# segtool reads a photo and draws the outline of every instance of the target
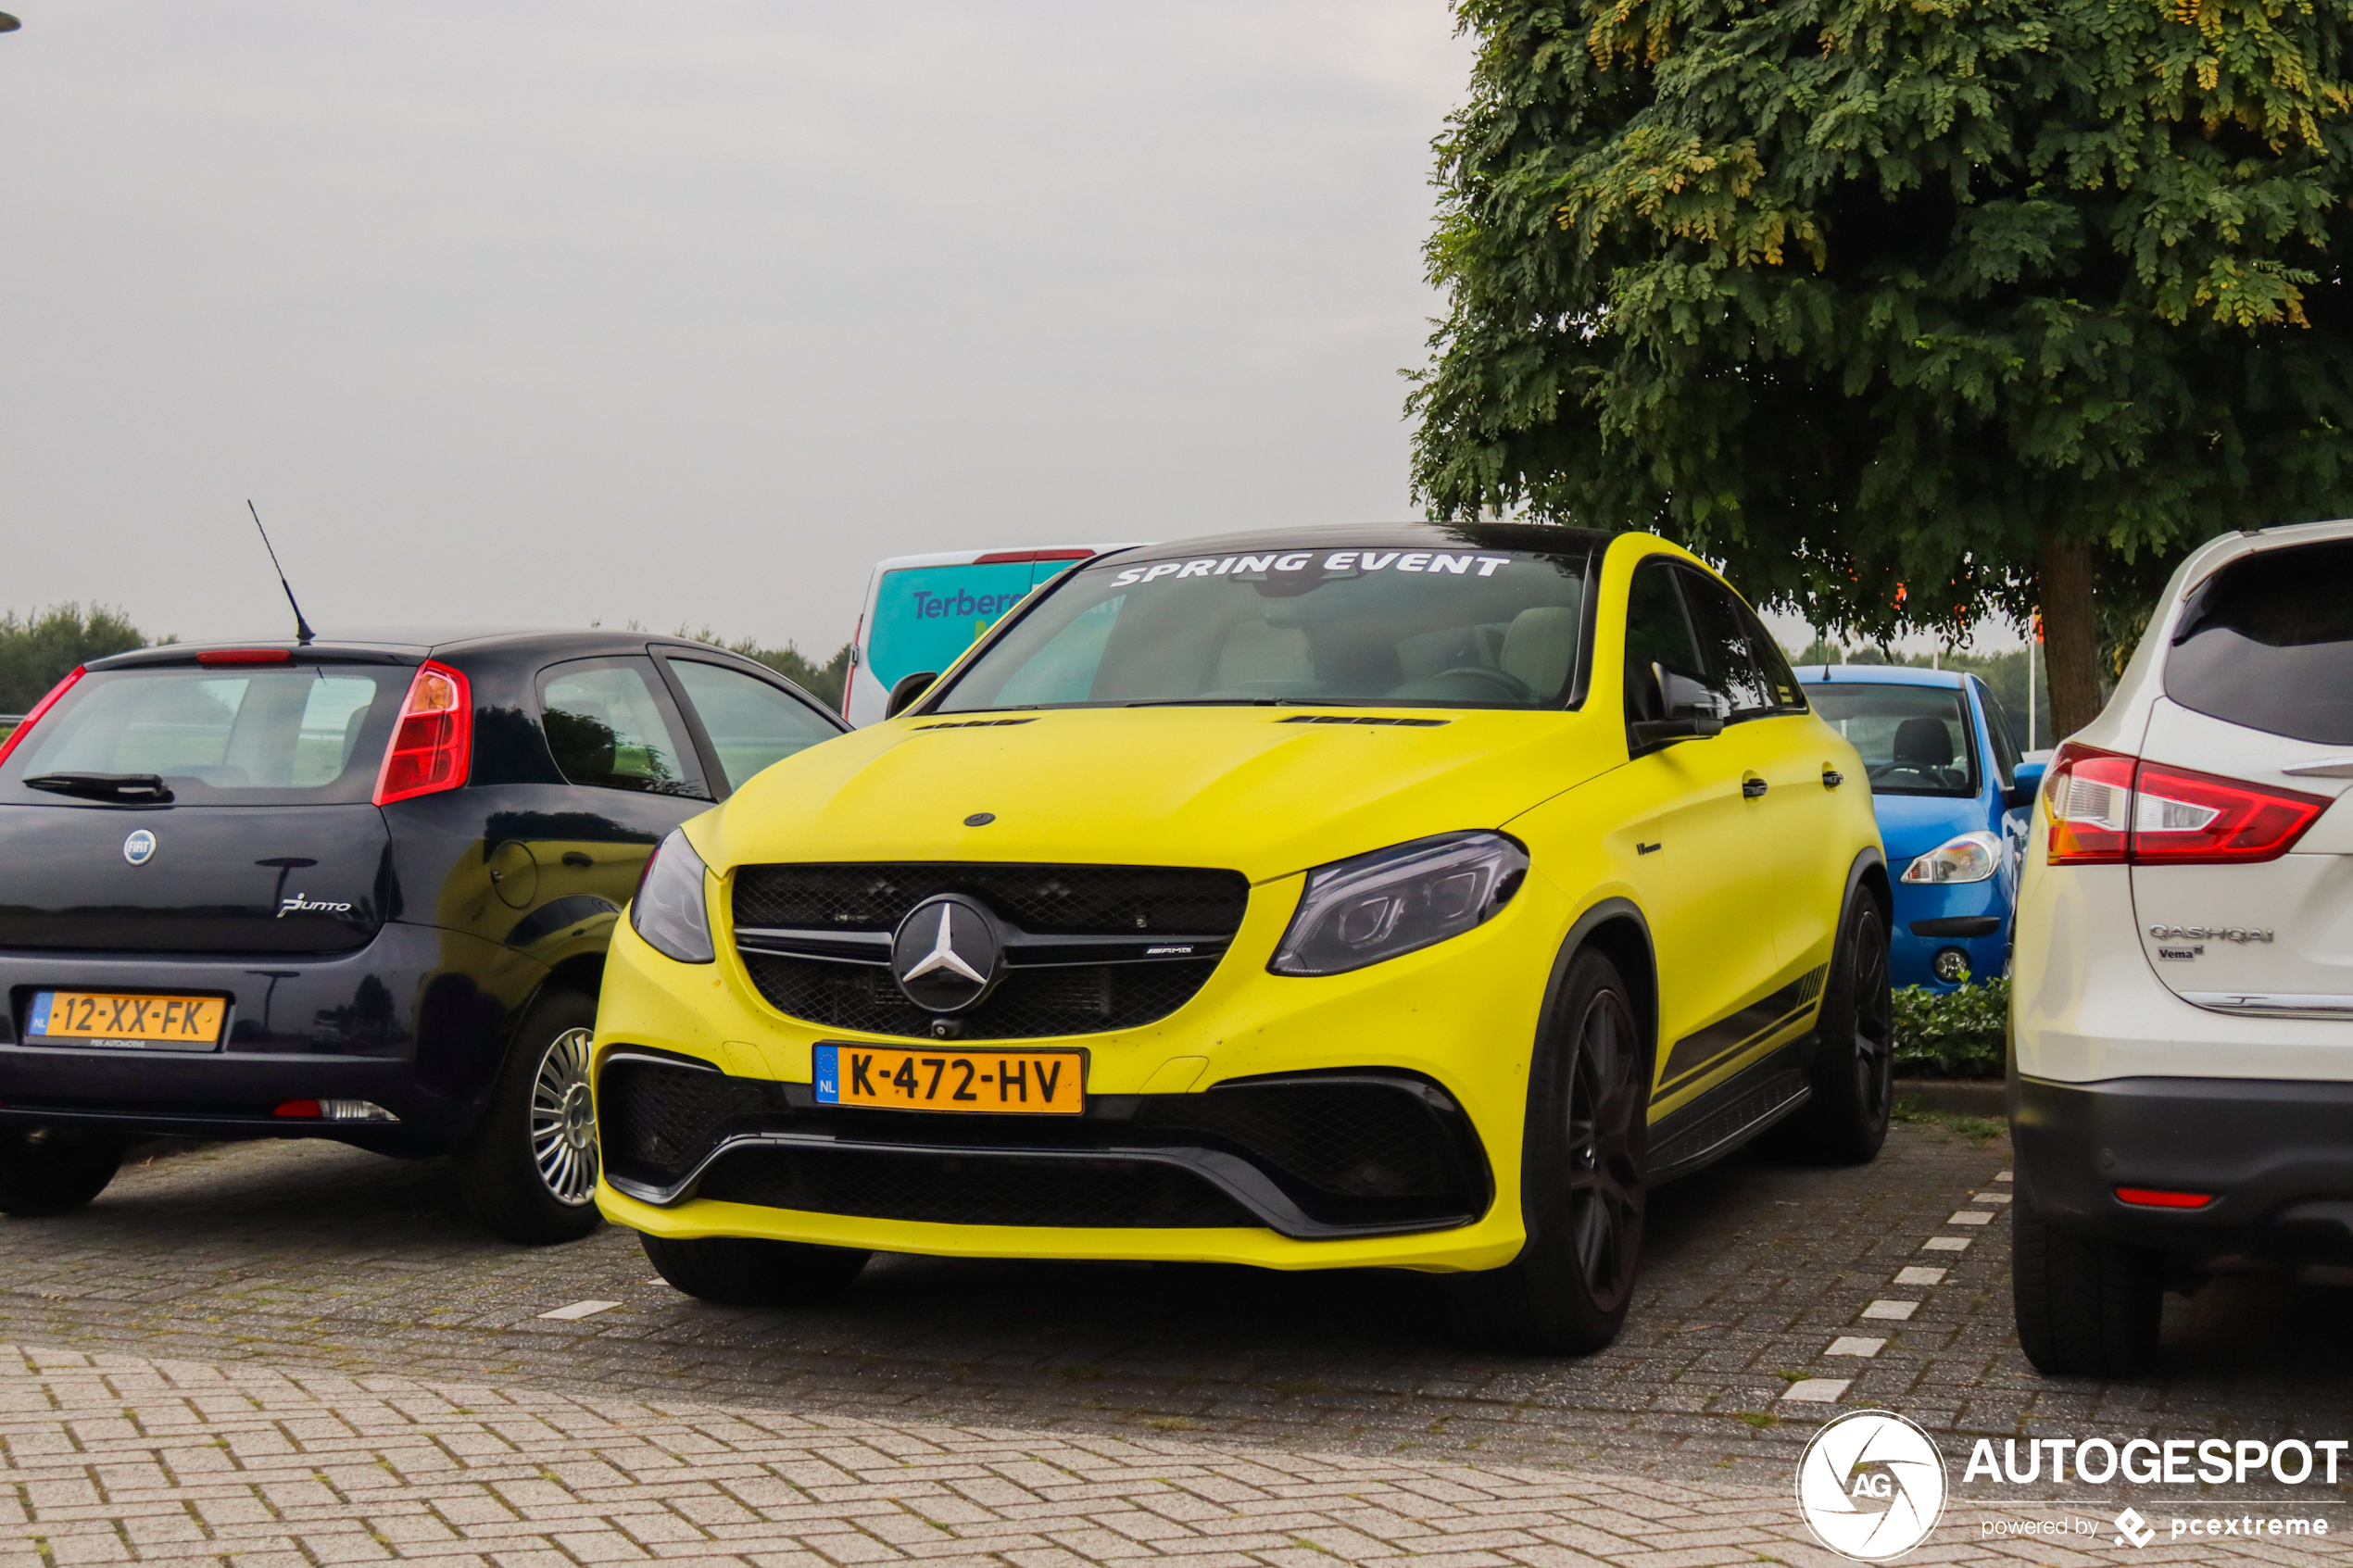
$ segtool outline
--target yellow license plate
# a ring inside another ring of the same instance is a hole
[[[228,1005],[225,997],[82,992],[59,990],[35,993],[26,1022],[24,1043],[144,1049],[210,1050],[219,1044]]]
[[[950,1048],[904,1048],[823,1043],[813,1048],[815,1098],[820,1104],[944,1111],[1078,1115],[1083,1110],[1085,1052],[1077,1050],[964,1050]]]

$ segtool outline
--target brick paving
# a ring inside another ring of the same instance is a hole
[[[2040,1380],[2020,1359],[2007,1320],[2006,1144],[1916,1124],[1900,1128],[1878,1166],[1826,1171],[1750,1156],[1656,1194],[1642,1296],[1620,1344],[1582,1361],[1518,1360],[1467,1351],[1446,1332],[1440,1281],[1388,1273],[1284,1275],[1236,1269],[880,1260],[840,1304],[794,1312],[713,1309],[661,1286],[626,1233],[540,1251],[491,1243],[458,1218],[447,1170],[308,1143],[214,1148],[135,1167],[83,1214],[0,1224],[0,1337],[37,1348],[0,1361],[8,1445],[25,1537],[104,1534],[132,1555],[285,1553],[271,1563],[342,1562],[321,1546],[283,1544],[295,1504],[197,1467],[220,1457],[302,1472],[341,1551],[495,1555],[502,1568],[555,1568],[627,1538],[635,1551],[853,1562],[812,1542],[750,1548],[648,1491],[686,1478],[753,1510],[761,1542],[791,1534],[706,1462],[786,1482],[842,1443],[885,1457],[802,1499],[875,1505],[824,1530],[844,1552],[966,1555],[1032,1568],[1178,1550],[1281,1564],[1379,1556],[1417,1518],[1416,1552],[1526,1563],[1827,1561],[1796,1526],[1788,1493],[1797,1454],[1824,1418],[1863,1405],[1897,1409],[1938,1436],[1955,1477],[1977,1436],[2353,1436],[2353,1368],[2343,1285],[2228,1279],[2170,1309],[2165,1374],[2135,1385]],[[1025,1530],[1059,1492],[998,1509],[931,1473],[944,1459],[1022,1486],[1003,1464],[1044,1464],[1071,1487],[1137,1481],[1136,1464],[1193,1500],[1120,1501],[1203,1537],[1181,1547],[1091,1522],[1083,1547],[975,1545],[957,1532]],[[465,1510],[511,1479],[468,1471],[514,1464],[565,1492],[543,1519],[514,1496],[505,1528],[529,1546],[475,1547],[422,1487],[367,1497],[401,1505],[365,1528],[345,1474],[401,1476],[429,1450]],[[194,1490],[218,1484],[268,1512],[246,1522],[277,1545],[222,1547]],[[1932,1554],[1994,1549],[2055,1563],[2108,1547],[1965,1540],[1972,1514],[1959,1506]],[[1322,1487],[1306,1539],[1245,1548],[1226,1537]],[[620,1499],[689,1533],[666,1547],[597,1512]],[[178,1416],[60,1414],[84,1408],[144,1412],[144,1393],[186,1385],[234,1395],[157,1394]],[[935,1485],[991,1516],[922,1523]],[[2084,1508],[2160,1510],[2125,1488],[2081,1488]],[[610,1486],[540,1474],[574,1463],[613,1466]],[[2049,1488],[1966,1487],[1969,1508]],[[2302,1561],[2263,1541],[2202,1549]],[[1465,1524],[1529,1503],[1527,1524]],[[1181,1460],[1212,1491],[1161,1474]],[[83,1560],[49,1545],[43,1568]],[[922,1528],[920,1549],[880,1533]],[[1181,1512],[1222,1508],[1214,1528]]]

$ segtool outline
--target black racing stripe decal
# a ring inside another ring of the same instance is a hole
[[[1669,1053],[1659,1094],[1668,1093],[1718,1060],[1786,1026],[1811,1010],[1824,988],[1828,965],[1821,965],[1767,996],[1747,1004],[1723,1019],[1677,1042]]]

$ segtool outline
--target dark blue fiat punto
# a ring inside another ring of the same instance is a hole
[[[145,1135],[324,1136],[394,1154],[456,1153],[469,1205],[492,1230],[521,1242],[568,1240],[597,1223],[587,1051],[607,940],[653,846],[763,767],[846,729],[823,706],[766,668],[703,645],[602,632],[389,633],[326,640],[152,647],[96,661],[69,676],[0,746],[0,1211],[48,1214],[85,1204],[109,1182],[129,1140]]]

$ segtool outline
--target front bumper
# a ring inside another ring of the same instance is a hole
[[[2010,943],[2011,906],[2002,877],[1978,883],[1943,885],[1896,883],[1894,886],[1894,927],[1891,942],[1891,980],[1895,986],[1916,985],[1941,992],[1956,990],[1957,984],[1937,979],[1932,967],[1935,954],[1945,947],[1957,947],[1969,956],[1969,981],[1980,983],[2003,976]]]
[[[1081,1125],[983,1128],[991,1119],[909,1110],[847,1113],[810,1099],[812,1048],[822,1040],[907,1046],[908,1040],[801,1023],[765,1003],[724,943],[713,965],[676,965],[621,928],[609,954],[598,1027],[599,1126],[607,1170],[598,1198],[609,1220],[664,1237],[749,1236],[936,1255],[1208,1261],[1290,1268],[1389,1265],[1437,1270],[1490,1269],[1515,1257],[1524,1240],[1517,1185],[1529,1064],[1549,967],[1572,912],[1549,883],[1534,877],[1496,918],[1460,937],[1353,973],[1310,979],[1272,976],[1264,966],[1297,903],[1301,879],[1257,888],[1230,948],[1200,992],[1168,1017],[1132,1030],[1022,1042],[1087,1047],[1088,1115]],[[1262,1147],[1199,1126],[1204,1108],[1271,1080],[1337,1079],[1427,1087],[1434,1114],[1458,1129],[1464,1180],[1450,1204],[1425,1191],[1419,1212],[1350,1212],[1252,1154]],[[732,1089],[774,1092],[770,1119],[736,1131],[764,1143],[765,1175],[681,1181],[632,1162],[607,1074],[628,1055],[706,1063]],[[927,1160],[938,1183],[1017,1196],[1000,1210],[835,1198],[819,1164],[859,1170],[859,1182],[904,1191],[895,1160]],[[1088,1223],[1085,1203],[1061,1208],[1031,1200],[1061,1178],[1068,1186],[1133,1185],[1141,1218],[1116,1224]],[[1192,1196],[1151,1187],[1146,1167],[1176,1172]]]
[[[366,947],[342,955],[202,956],[11,950],[0,953],[0,1123],[69,1123],[136,1132],[214,1137],[324,1136],[403,1151],[449,1148],[470,1128],[519,1011],[547,975],[545,967],[508,947],[443,928],[391,922]],[[23,1044],[19,1022],[34,991],[61,988],[221,995],[230,1002],[221,1047],[203,1052],[72,1049]],[[373,1101],[399,1119],[395,1123],[278,1117],[273,1110],[286,1101],[332,1098]]]
[[[2143,1077],[2070,1085],[2014,1076],[2010,1087],[2017,1181],[2023,1197],[2061,1228],[2195,1259],[2246,1254],[2294,1261],[2353,1261],[2353,1083],[2202,1078]],[[2117,1196],[2120,1188],[2215,1195],[2198,1209],[2130,1205]]]

